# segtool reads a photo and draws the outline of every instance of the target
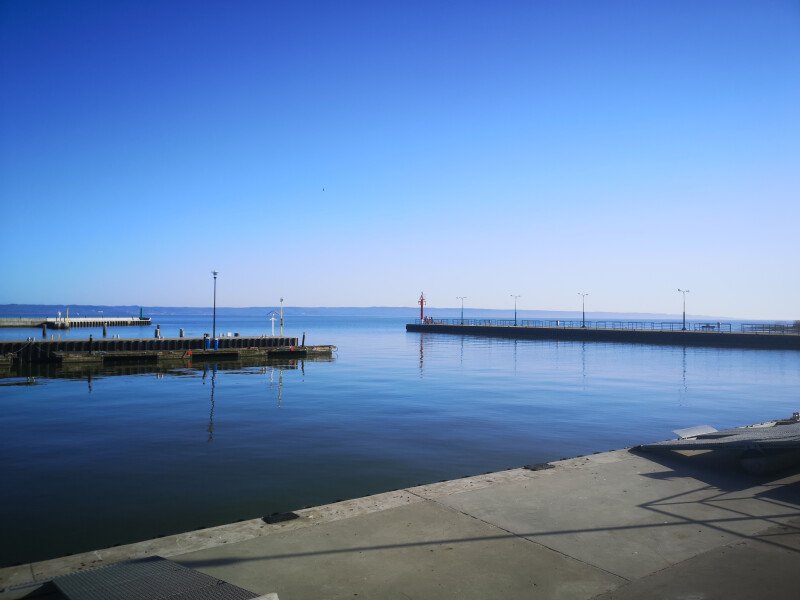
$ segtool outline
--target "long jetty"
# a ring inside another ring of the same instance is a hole
[[[207,338],[183,338],[68,340],[26,340],[0,341],[0,358],[9,363],[54,363],[159,361],[181,359],[208,360],[221,359],[236,360],[244,358],[289,356],[299,358],[314,355],[329,355],[335,350],[335,346],[312,346],[298,345],[298,338],[277,336],[237,337]]]
[[[96,327],[147,326],[151,325],[151,317],[107,317],[47,318],[35,317],[37,318],[0,318],[0,327],[11,328],[36,328],[45,327],[49,329],[62,329]]]
[[[800,350],[800,331],[790,327],[761,325],[741,326],[741,331],[734,331],[729,323],[691,323],[684,331],[680,323],[617,322],[587,323],[584,327],[581,321],[521,321],[516,326],[512,320],[472,320],[427,318],[406,325],[406,331],[412,332],[480,336],[519,339],[540,339],[570,341],[632,343],[666,345],[748,348]]]

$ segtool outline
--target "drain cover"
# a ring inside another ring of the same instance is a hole
[[[298,517],[300,516],[293,512],[287,512],[283,513],[275,513],[271,515],[263,517],[263,521],[269,524],[273,524],[292,520],[300,518]]]
[[[52,583],[70,600],[252,600],[259,595],[161,557],[155,556],[142,559],[126,561],[95,569],[55,578]]]

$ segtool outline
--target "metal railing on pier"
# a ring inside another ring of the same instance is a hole
[[[745,323],[741,325],[742,332],[760,334],[789,334],[800,335],[800,327],[796,322],[795,325],[754,323]]]
[[[514,319],[484,319],[436,318],[428,317],[422,320],[416,318],[415,325],[447,325],[550,328],[612,330],[645,331],[683,331],[682,321],[636,321],[614,320],[542,320],[520,319],[515,323]],[[694,332],[721,333],[744,333],[792,335],[800,335],[800,328],[794,325],[747,323],[733,324],[729,322],[703,322],[691,321],[686,323],[686,330]]]
[[[664,322],[644,321],[600,320],[593,321],[567,320],[521,320],[519,325],[531,327],[547,327],[580,328],[643,331],[683,331],[683,322],[668,321]],[[731,323],[715,322],[711,323],[703,322],[686,322],[687,331],[720,332],[732,333],[732,327]]]

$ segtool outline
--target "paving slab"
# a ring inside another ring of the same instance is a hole
[[[439,502],[562,553],[628,579],[641,578],[719,546],[752,536],[765,529],[800,516],[800,497],[797,487],[800,476],[782,480],[777,484],[733,471],[713,471],[678,462],[664,464],[626,452],[612,460],[574,459],[552,470],[534,473],[524,480],[440,497]],[[779,488],[782,493],[774,498],[772,492]]]
[[[767,597],[771,600],[796,600],[800,594],[796,577],[800,570],[800,521],[795,521],[787,526],[776,526],[758,536],[714,549],[654,574],[629,583],[617,589],[598,596],[597,600],[638,600],[645,598],[652,600],[750,600]]]
[[[542,598],[563,600],[590,598],[625,583],[622,579],[430,501],[255,539],[222,548],[204,550],[172,558],[177,562],[253,591],[276,590],[282,600],[377,598],[431,599]]]

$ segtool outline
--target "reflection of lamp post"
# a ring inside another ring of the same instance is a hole
[[[461,325],[465,324],[464,323],[464,300],[468,297],[458,297],[456,298],[461,300]]]
[[[209,423],[207,428],[208,436],[207,442],[213,442],[214,426],[214,415],[215,401],[214,397],[215,391],[215,381],[217,366],[215,363],[212,368],[211,383],[210,406]]]
[[[511,294],[510,296],[514,298],[514,325],[517,326],[517,299],[522,296],[520,295],[515,295]]]
[[[678,291],[679,292],[683,294],[683,323],[682,330],[686,332],[686,294],[690,292],[690,290],[683,290],[679,288]]]
[[[214,281],[213,292],[213,301],[212,334],[212,339],[216,338],[215,332],[216,316],[216,287],[218,272],[216,271],[212,271]]]
[[[578,293],[582,298],[582,328],[586,328],[585,321],[585,297],[590,294],[588,293]]]

